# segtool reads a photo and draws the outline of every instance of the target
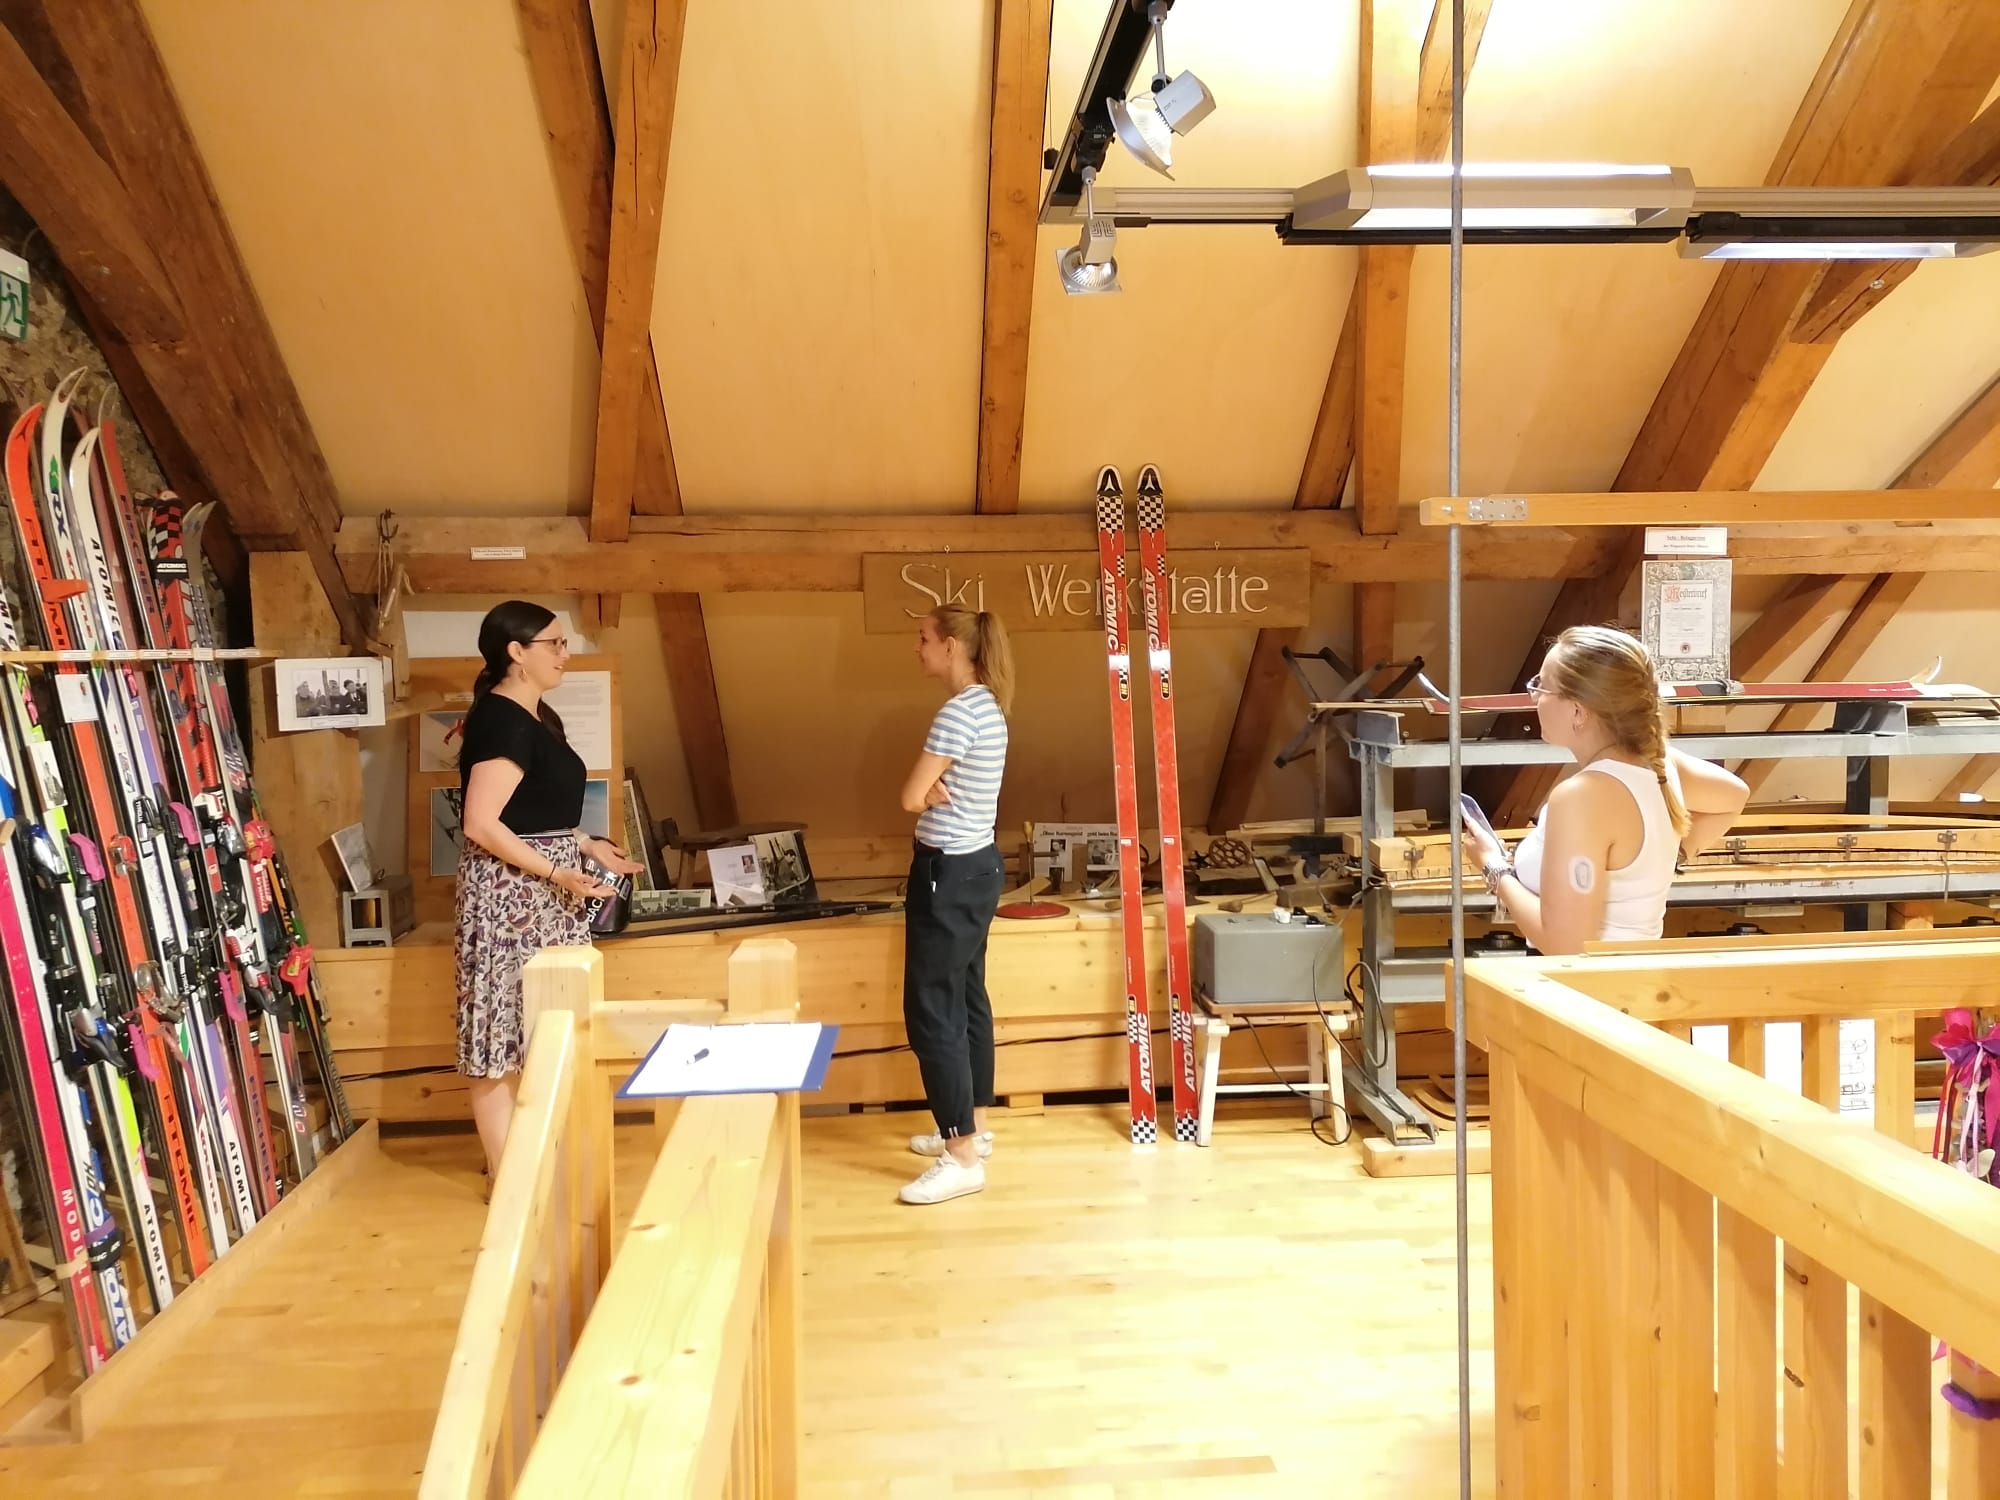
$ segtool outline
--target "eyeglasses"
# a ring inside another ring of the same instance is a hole
[[[1540,674],[1533,675],[1525,682],[1524,687],[1529,694],[1537,696],[1547,695],[1556,696],[1555,690],[1546,686],[1543,682]]]
[[[541,645],[553,647],[558,654],[568,653],[570,646],[569,638],[565,636],[549,637],[538,637],[532,639],[526,644],[530,646]]]

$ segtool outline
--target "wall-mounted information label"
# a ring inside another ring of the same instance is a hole
[[[1644,547],[1648,555],[1712,557],[1726,556],[1727,548],[1727,528],[1719,526],[1681,527],[1649,527],[1645,529]]]
[[[475,561],[525,561],[526,553],[525,547],[515,546],[488,546],[470,548],[470,558]]]

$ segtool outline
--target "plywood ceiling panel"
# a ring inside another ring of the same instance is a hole
[[[1117,250],[1123,293],[1077,299],[1062,294],[1053,262],[1075,230],[1045,226],[1037,248],[1021,509],[1073,508],[1088,499],[1098,465],[1113,461],[1132,474],[1145,461],[1161,465],[1174,502],[1290,505],[1352,283],[1356,257],[1352,249],[1284,249],[1268,227],[1168,227],[1121,231]],[[1216,97],[1217,109],[1193,134],[1175,140],[1174,186],[1295,187],[1348,164],[1355,156],[1358,7],[1354,0],[1179,0],[1166,28],[1169,71],[1197,71]],[[1050,142],[1062,136],[1108,8],[1099,0],[1059,0],[1052,49]],[[1104,182],[1137,188],[1169,185],[1115,145],[1105,163]],[[1150,51],[1133,85],[1145,88],[1153,67]]]
[[[970,509],[975,462],[991,50],[991,6],[916,0],[779,0],[752,5],[698,4],[689,8],[666,197],[653,335],[687,510],[895,510],[937,505]]]
[[[441,6],[358,0],[332,6],[251,4],[248,0],[144,0],[147,16],[238,243],[349,512],[561,512],[587,497],[596,358],[560,217],[511,3]]]
[[[1758,478],[1757,488],[1868,487],[1893,483],[1914,457],[2000,372],[2000,253],[1960,261],[1926,263],[1842,338]]]
[[[1659,163],[1688,167],[1703,186],[1760,184],[1837,26],[1848,0],[1788,0],[1747,8],[1732,0],[1507,0],[1495,6],[1467,98],[1467,160]],[[1463,481],[1466,490],[1600,488],[1610,485],[1715,276],[1713,265],[1680,260],[1671,245],[1578,247],[1491,247],[1468,252],[1466,266]],[[1413,278],[1402,497],[1411,500],[1445,490],[1448,256],[1441,248],[1419,251]]]

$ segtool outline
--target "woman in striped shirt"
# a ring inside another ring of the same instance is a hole
[[[1004,882],[1004,865],[995,842],[996,805],[1005,766],[1014,671],[1007,631],[995,615],[944,606],[923,619],[916,655],[926,674],[945,682],[953,694],[938,712],[901,796],[905,810],[919,814],[905,906],[904,1017],[938,1131],[911,1138],[911,1149],[937,1160],[898,1195],[905,1203],[932,1204],[982,1190],[993,1139],[985,1121],[994,1090],[994,1023],[984,979],[987,936]]]

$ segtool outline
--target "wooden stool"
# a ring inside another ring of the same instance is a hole
[[[1336,1106],[1345,1109],[1344,1084],[1339,1039],[1350,1033],[1354,1022],[1353,1008],[1345,1001],[1322,1005],[1257,1006],[1251,1012],[1203,1003],[1201,1034],[1205,1037],[1198,1116],[1197,1145],[1210,1145],[1215,1102],[1218,1093],[1247,1094],[1302,1093],[1308,1096],[1314,1120],[1330,1115]],[[1307,1056],[1308,1080],[1302,1084],[1282,1082],[1220,1085],[1219,1070],[1222,1045],[1234,1022],[1247,1025],[1273,1021],[1285,1024],[1304,1021],[1308,1026]]]

